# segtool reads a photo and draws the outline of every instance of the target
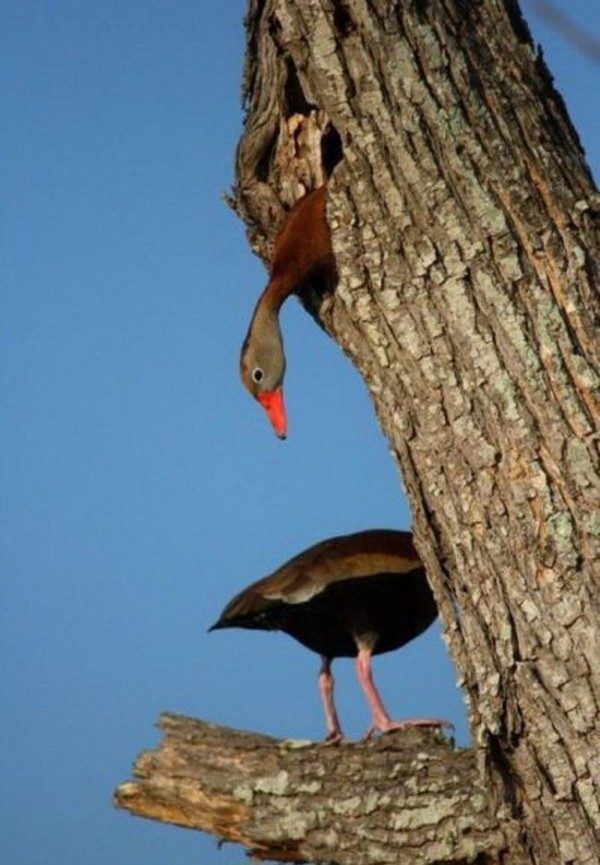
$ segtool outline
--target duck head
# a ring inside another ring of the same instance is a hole
[[[266,309],[259,304],[252,319],[249,330],[242,347],[240,362],[240,370],[242,381],[247,390],[263,407],[278,437],[284,439],[287,434],[287,421],[283,396],[283,382],[286,364],[282,338],[276,311]]]

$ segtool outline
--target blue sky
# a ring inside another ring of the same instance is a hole
[[[282,315],[289,363],[286,385],[291,437],[281,444],[237,380],[238,353],[253,304],[265,281],[265,270],[247,247],[243,227],[220,199],[231,183],[234,151],[241,129],[240,89],[245,2],[72,0],[3,0],[1,10],[2,140],[7,156],[2,174],[1,426],[2,594],[0,633],[2,660],[2,844],[12,865],[102,865],[133,861],[142,865],[243,861],[243,853],[199,834],[131,818],[111,808],[112,789],[129,776],[133,757],[159,740],[152,724],[161,710],[179,711],[223,724],[281,736],[322,737],[323,721],[316,690],[317,658],[283,635],[236,631],[206,634],[230,595],[320,538],[370,527],[410,527],[409,510],[399,491],[398,476],[359,376],[294,301]],[[468,742],[463,703],[436,627],[404,650],[375,660],[376,677],[390,709],[397,717],[428,714],[454,719],[460,743]],[[530,18],[597,174],[599,162],[598,68],[532,14]],[[336,663],[341,718],[350,736],[359,736],[369,720],[350,662]],[[600,5],[571,1],[569,11],[600,37]]]

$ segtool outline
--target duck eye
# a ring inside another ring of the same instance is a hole
[[[252,370],[251,376],[252,380],[256,383],[260,383],[264,377],[264,373],[262,369],[257,367]]]

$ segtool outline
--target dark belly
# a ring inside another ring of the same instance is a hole
[[[422,568],[409,573],[396,573],[349,579],[331,584],[319,595],[302,604],[282,604],[272,611],[274,626],[286,632],[310,649],[329,658],[356,656],[361,638],[370,641],[374,655],[397,649],[424,631],[435,619],[437,611],[433,597]]]

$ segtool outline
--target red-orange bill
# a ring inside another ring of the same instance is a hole
[[[265,410],[274,429],[278,437],[284,439],[287,434],[287,421],[283,396],[283,388],[280,387],[273,391],[261,393],[256,397]]]

